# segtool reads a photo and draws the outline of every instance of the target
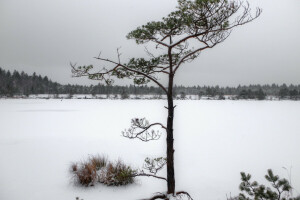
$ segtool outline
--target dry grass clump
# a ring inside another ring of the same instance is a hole
[[[110,186],[120,186],[129,184],[134,182],[134,176],[137,170],[134,170],[129,166],[125,164],[120,160],[116,162],[112,163],[113,162],[108,162],[107,156],[102,156],[96,155],[98,156],[90,156],[86,161],[82,161],[78,163],[71,163],[70,171],[73,176],[73,181],[77,184],[88,187],[89,186],[94,186],[98,182]]]
[[[81,164],[82,166],[78,169],[76,174],[78,178],[79,183],[84,186],[93,186],[94,184],[97,180],[97,175],[96,168],[93,164],[88,162],[85,162]]]
[[[70,171],[73,176],[73,181],[77,184],[84,186],[93,186],[94,184],[97,180],[97,173],[96,168],[91,162],[87,161],[82,161],[80,162],[71,164]]]
[[[103,156],[98,155],[94,156],[90,156],[89,161],[94,167],[95,165],[95,167],[97,171],[104,167],[106,167],[107,163],[108,163],[108,159],[107,156]]]
[[[134,170],[129,166],[128,166],[125,164],[120,160],[116,161],[118,162],[113,163],[109,163],[105,169],[104,167],[100,174],[99,181],[104,184],[110,186],[117,186],[126,185],[134,182],[134,176],[136,172],[136,170]]]

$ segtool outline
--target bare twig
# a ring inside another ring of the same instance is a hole
[[[167,181],[167,179],[163,177],[158,176],[151,174],[141,173],[137,173],[139,174],[135,174],[133,177],[143,176],[152,177],[159,179],[161,179]]]

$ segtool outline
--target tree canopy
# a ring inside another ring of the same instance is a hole
[[[162,85],[158,80],[158,74],[174,75],[180,66],[185,63],[196,59],[203,50],[211,48],[226,40],[230,34],[233,28],[250,22],[257,18],[261,13],[262,9],[258,8],[253,16],[248,2],[221,0],[178,0],[178,5],[175,11],[171,13],[160,21],[153,21],[139,27],[129,33],[126,38],[134,40],[138,44],[145,44],[150,42],[156,45],[156,49],[159,48],[166,49],[165,53],[156,55],[147,49],[148,58],[132,58],[126,63],[121,62],[121,53],[117,50],[118,61],[114,61],[101,57],[101,53],[95,58],[102,61],[106,62],[106,66],[99,72],[93,72],[94,65],[82,66],[77,67],[71,63],[73,70],[73,75],[78,77],[87,75],[89,79],[104,81],[108,84],[113,84],[113,78],[128,78],[133,80],[134,84],[139,85],[145,84],[152,81],[160,87],[167,93],[167,88]],[[109,64],[115,65],[110,69]]]

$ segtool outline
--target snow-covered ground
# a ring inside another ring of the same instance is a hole
[[[164,181],[148,178],[138,178],[135,184],[125,187],[108,187],[100,185],[90,188],[79,188],[71,184],[68,170],[71,162],[81,160],[92,154],[107,154],[112,160],[120,158],[136,167],[141,166],[145,157],[163,156],[165,152],[165,139],[146,143],[136,140],[129,140],[121,136],[121,131],[130,126],[130,118],[139,117],[146,117],[151,122],[166,121],[165,100],[114,100],[62,100],[56,99],[44,100],[40,99],[16,100],[0,99],[0,200],[74,200],[78,196],[86,200],[110,199],[123,200],[139,199],[149,197],[155,192],[166,191],[166,185]],[[282,167],[292,168],[292,185],[300,192],[300,125],[299,121],[300,111],[300,102],[287,101],[176,101],[175,120],[175,157],[177,190],[187,190],[195,199],[214,200],[226,200],[226,195],[237,195],[240,181],[239,171],[243,171],[251,173],[254,179],[266,184],[263,177],[269,167],[276,173],[287,178],[287,172]]]

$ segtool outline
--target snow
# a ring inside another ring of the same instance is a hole
[[[146,198],[151,196],[156,192],[166,192],[166,185],[164,181],[145,177],[138,178],[135,184],[125,187],[110,187],[99,185],[89,188],[80,188],[71,184],[68,171],[71,163],[85,158],[89,155],[100,154],[107,154],[112,161],[119,158],[135,167],[140,167],[146,157],[159,157],[165,155],[165,139],[145,143],[138,140],[129,140],[121,136],[121,131],[129,127],[131,118],[138,117],[145,117],[151,122],[166,122],[165,100],[128,100],[62,99],[0,99],[0,199],[7,200],[51,200],[56,199],[73,200],[77,197],[86,200],[106,199],[127,200]],[[226,200],[226,194],[234,196],[239,193],[240,172],[244,171],[252,174],[254,179],[265,184],[263,176],[270,167],[280,176],[288,178],[287,171],[282,167],[292,168],[292,185],[300,192],[300,154],[299,147],[300,139],[299,126],[300,101],[227,101],[202,100],[200,101],[176,101],[175,120],[175,158],[176,186],[177,190],[186,190],[194,199],[217,200]],[[164,176],[165,171],[158,175]],[[296,190],[294,194],[299,194]]]

